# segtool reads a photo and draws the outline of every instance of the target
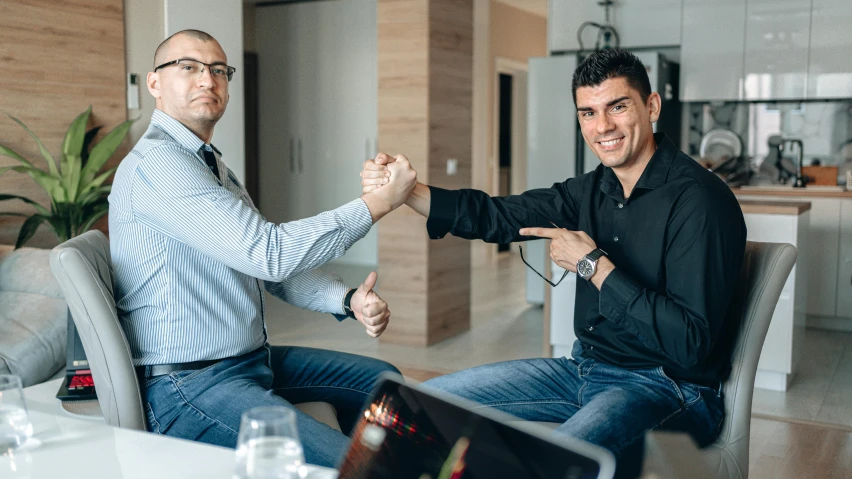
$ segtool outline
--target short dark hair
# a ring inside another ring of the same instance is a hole
[[[164,58],[167,53],[167,46],[174,37],[181,35],[185,35],[195,39],[206,42],[211,41],[216,41],[214,37],[207,33],[199,30],[191,29],[187,29],[185,30],[179,31],[173,34],[160,43],[155,52],[154,57],[154,68],[161,64],[167,62]]]
[[[626,79],[629,86],[638,91],[643,102],[646,102],[652,91],[649,78],[645,67],[641,61],[633,54],[625,50],[619,49],[605,49],[593,53],[583,60],[574,72],[572,80],[572,94],[576,106],[576,92],[579,87],[590,87],[597,86],[609,79],[622,77]]]

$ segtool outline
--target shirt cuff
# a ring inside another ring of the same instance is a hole
[[[341,281],[337,280],[330,283],[323,295],[326,299],[326,306],[333,316],[340,321],[348,318],[343,308],[343,300],[346,293],[350,288]]]
[[[430,239],[439,239],[444,237],[452,228],[455,222],[456,216],[456,207],[459,195],[459,191],[453,191],[431,186],[429,186],[431,199],[430,204],[430,213],[427,222],[427,231]]]
[[[616,322],[620,321],[624,315],[626,310],[629,305],[642,291],[642,287],[638,284],[621,268],[615,268],[610,273],[605,280],[601,288],[599,299],[599,306],[600,314],[609,320]]]
[[[373,223],[371,214],[366,204],[362,199],[358,198],[334,210],[336,218],[343,225],[345,233],[346,244],[345,246],[347,250],[356,242],[364,237],[369,231]]]

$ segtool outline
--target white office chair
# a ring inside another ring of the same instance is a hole
[[[127,340],[119,323],[116,310],[108,239],[101,231],[92,230],[59,245],[51,252],[50,259],[51,268],[61,287],[80,337],[91,368],[101,412],[108,425],[139,430],[146,430],[140,391]],[[300,410],[331,427],[340,430],[334,407],[327,403],[315,402],[295,405]]]

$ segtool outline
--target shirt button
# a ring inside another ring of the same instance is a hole
[[[589,332],[591,332],[595,329],[593,328],[595,327],[591,326],[587,328]]]
[[[612,239],[616,242],[620,241],[619,240],[619,239],[617,236]]]
[[[623,208],[624,205],[621,203],[619,203],[618,206],[619,209]]]

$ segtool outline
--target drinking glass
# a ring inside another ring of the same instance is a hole
[[[239,479],[293,479],[306,477],[308,472],[304,459],[303,448],[298,436],[295,411],[281,406],[251,408],[242,415],[236,453],[236,466],[235,477]]]
[[[0,450],[14,449],[25,443],[32,434],[32,426],[29,420],[23,394],[21,380],[17,375],[0,375]]]

